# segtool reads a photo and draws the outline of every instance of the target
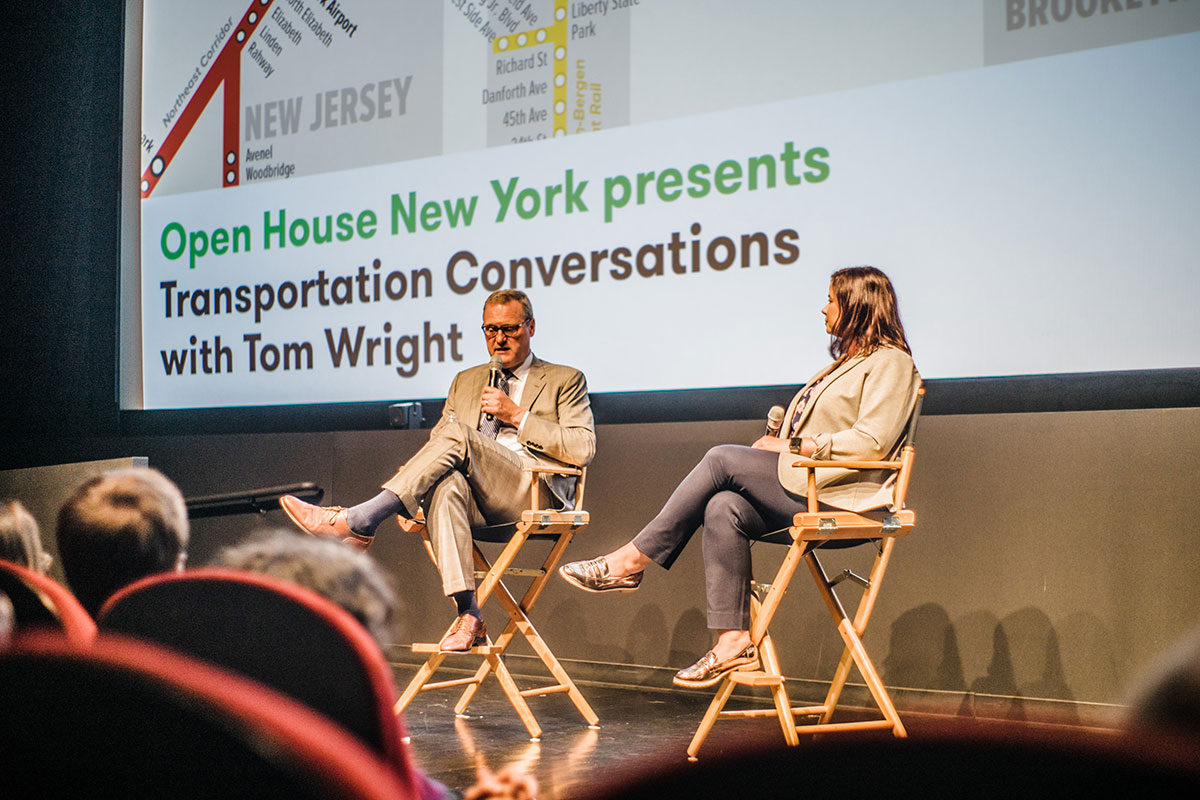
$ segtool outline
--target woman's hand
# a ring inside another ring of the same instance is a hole
[[[779,453],[785,452],[789,450],[790,440],[781,438],[776,436],[766,435],[756,440],[751,446],[755,449],[764,450]]]
[[[791,440],[774,436],[766,435],[755,441],[751,446],[756,449],[765,450],[778,453],[791,452],[790,447]],[[811,458],[816,449],[816,442],[811,437],[801,437],[801,451],[798,455],[807,458]]]

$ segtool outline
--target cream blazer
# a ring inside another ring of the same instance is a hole
[[[890,460],[898,457],[907,423],[915,406],[920,378],[910,355],[895,347],[881,347],[866,357],[852,357],[834,369],[827,367],[817,374],[794,397],[787,410],[781,435],[787,436],[798,403],[805,389],[820,380],[801,414],[798,435],[810,437],[816,442],[815,460]],[[818,495],[823,503],[850,511],[862,511],[891,505],[895,472],[846,470],[827,468],[817,470]],[[781,453],[778,463],[779,481],[789,492],[803,496],[807,494],[806,470],[792,466],[800,457],[789,452]]]

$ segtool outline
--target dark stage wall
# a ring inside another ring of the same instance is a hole
[[[908,700],[957,710],[967,697],[1012,714],[1019,704],[982,695],[1066,700],[1069,714],[1095,714],[1089,703],[1117,703],[1135,672],[1200,619],[1194,576],[1200,542],[1194,518],[1195,488],[1200,477],[1200,409],[929,416],[923,421],[911,505],[918,511],[918,531],[900,545],[868,639],[889,685],[922,689]],[[121,437],[115,397],[120,2],[21,4],[3,25],[4,159],[0,370],[0,468],[144,455],[192,496],[300,480],[320,482],[335,503],[364,499],[426,435],[402,431]],[[612,598],[573,593],[556,580],[538,607],[543,632],[560,656],[582,660],[581,671],[668,686],[671,672],[603,666],[601,662],[657,668],[685,666],[707,646],[698,541],[669,574],[654,572],[635,596]],[[602,424],[588,491],[595,524],[572,545],[571,557],[596,555],[626,540],[652,515],[677,480],[711,444],[752,440],[763,424],[756,419],[713,423]],[[435,639],[449,619],[450,605],[438,597],[436,577],[417,541],[388,526],[374,552],[393,574],[409,609],[405,641]],[[838,645],[803,572],[786,601],[777,632],[788,676],[821,679],[831,673]],[[258,524],[283,524],[277,513],[263,519],[229,518],[197,522],[193,565]],[[780,549],[762,546],[755,556],[773,569]]]
[[[1107,710],[1089,705],[1119,703],[1131,681],[1153,658],[1200,620],[1194,573],[1200,554],[1193,500],[1200,471],[1200,410],[1169,409],[1045,414],[932,416],[922,420],[911,503],[919,518],[916,532],[899,543],[867,640],[888,685],[928,691],[907,694],[907,702],[957,713],[967,698],[981,715],[1032,714],[1030,698],[1067,701],[1054,715],[1101,722]],[[390,472],[425,440],[423,430],[303,434],[176,436],[81,440],[62,443],[64,457],[145,456],[191,496],[310,480],[326,488],[328,501],[347,505],[372,495]],[[669,573],[653,566],[637,594],[611,597],[584,594],[554,579],[536,609],[535,622],[560,657],[584,661],[581,676],[668,687],[671,670],[692,662],[711,642],[704,626],[703,574],[698,536]],[[602,425],[586,494],[594,523],[571,544],[567,558],[592,557],[622,544],[654,514],[673,487],[711,444],[751,441],[762,423],[745,422]],[[371,552],[391,573],[408,609],[400,642],[437,640],[453,611],[418,540],[388,522]],[[799,571],[775,625],[785,674],[796,679],[828,680],[840,646],[805,570]],[[257,528],[289,525],[279,513],[196,520],[190,564],[197,565]],[[867,570],[870,554],[863,548],[827,557],[826,568]],[[760,578],[773,574],[784,548],[759,544],[754,552]]]

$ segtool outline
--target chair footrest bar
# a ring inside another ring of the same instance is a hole
[[[808,716],[823,715],[829,711],[828,707],[824,705],[819,706],[793,707],[792,712],[794,716]]]
[[[473,647],[465,651],[452,651],[443,653],[446,655],[488,655],[502,653],[503,649],[494,645],[482,645]],[[438,643],[413,643],[410,650],[415,653],[437,653],[441,652]]]
[[[557,684],[557,685],[528,689],[520,691],[519,694],[524,697],[536,696],[555,693],[564,693],[570,691],[570,687],[563,684]]]
[[[448,688],[473,684],[478,685],[479,682],[475,677],[456,679],[433,683],[428,683],[421,687],[421,691],[425,691],[437,689]]]
[[[718,718],[746,718],[777,717],[779,712],[774,708],[763,708],[761,709],[731,710],[724,710],[718,713]]]
[[[848,722],[838,723],[820,723],[796,725],[797,732],[801,734],[810,734],[820,732],[831,732],[865,730],[885,730],[894,728],[893,724],[886,720]]]
[[[770,675],[761,671],[744,671],[740,672],[732,672],[727,676],[731,682],[739,685],[764,687],[777,686],[783,682],[783,677],[776,675]]]
[[[506,570],[503,575],[517,577],[541,577],[547,574],[545,569],[521,568],[510,568]],[[489,573],[485,571],[475,570],[474,575],[477,581],[482,581]]]

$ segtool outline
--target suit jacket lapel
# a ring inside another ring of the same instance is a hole
[[[526,376],[526,384],[522,391],[520,406],[527,410],[532,409],[534,403],[546,384],[544,363],[535,357]]]
[[[469,413],[465,414],[461,421],[473,428],[478,429],[480,422],[481,412],[480,403],[483,389],[487,382],[488,370],[479,370],[477,375],[473,375],[469,383],[463,390],[464,402],[458,405],[466,409],[470,409]]]
[[[803,422],[811,412],[816,403],[818,398],[835,380],[843,375],[863,360],[863,356],[855,356],[848,359],[834,370],[826,375],[813,390],[804,409],[802,410],[799,423]]]

